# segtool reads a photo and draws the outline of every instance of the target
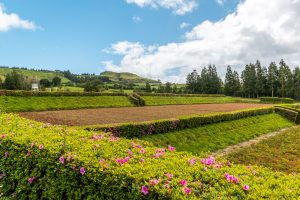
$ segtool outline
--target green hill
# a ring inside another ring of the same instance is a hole
[[[102,73],[99,75],[103,77],[107,77],[113,82],[123,82],[140,83],[147,83],[145,82],[154,83],[158,83],[158,81],[145,78],[139,76],[135,74],[126,72],[120,73],[108,71],[106,71]]]
[[[34,79],[36,78],[40,80],[43,79],[47,79],[51,80],[55,77],[57,76],[61,78],[62,82],[63,83],[70,82],[70,80],[64,77],[64,76],[62,73],[53,71],[49,71],[45,70],[45,71],[40,70],[40,71],[24,69],[5,68],[1,68],[0,66],[0,77],[3,81],[5,79],[5,75],[9,73],[14,70],[16,70],[20,73],[27,77],[29,79]]]

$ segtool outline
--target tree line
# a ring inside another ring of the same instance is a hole
[[[250,98],[256,98],[264,96],[281,97],[288,97],[296,99],[300,99],[300,68],[296,67],[293,71],[282,59],[277,65],[275,62],[271,62],[268,67],[262,66],[258,59],[255,64],[251,63],[246,65],[240,75],[236,70],[232,70],[231,66],[228,65],[224,83],[217,74],[216,67],[212,65],[203,68],[200,74],[195,70],[188,75],[186,80],[187,88],[186,86],[187,93],[193,93],[212,94],[223,93],[229,96],[238,96]]]

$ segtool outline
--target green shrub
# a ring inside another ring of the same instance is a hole
[[[109,93],[91,92],[43,92],[45,91],[36,92],[21,90],[0,90],[0,96],[10,96],[27,97],[32,96],[36,97],[51,96],[57,97],[64,96],[127,96],[127,94],[125,93]]]
[[[145,106],[145,104],[146,104],[144,99],[142,97],[135,93],[131,94],[128,94],[128,97],[131,102],[136,106]]]
[[[295,124],[300,124],[300,110],[294,107],[294,105],[279,105],[275,107],[277,108],[281,108],[286,109],[291,111],[296,112],[298,113],[295,121],[297,123]],[[296,104],[295,106],[297,106]]]
[[[128,138],[141,137],[148,135],[164,133],[181,130],[189,128],[195,128],[206,124],[210,124],[225,121],[229,121],[248,117],[253,116],[266,114],[274,112],[274,108],[270,107],[265,107],[267,108],[262,108],[231,112],[215,114],[205,115],[186,117],[182,117],[177,119],[165,120],[154,121],[141,123],[131,123],[109,126],[111,125],[93,126],[83,127],[87,130],[102,131],[111,132],[117,136],[120,136]]]
[[[171,96],[178,97],[225,97],[225,95],[223,94],[181,94],[165,93],[137,93],[141,96],[169,96],[173,97]]]
[[[293,111],[293,110],[280,107],[275,107],[275,112],[279,114],[284,117],[293,122],[296,122],[296,120],[298,116],[298,112]]]
[[[23,119],[15,115],[9,114],[0,114],[1,143],[0,148],[1,197],[12,197],[16,199],[221,199],[259,199],[263,198],[270,199],[298,199],[300,180],[298,175],[287,175],[263,168],[257,167],[247,167],[219,161],[212,158],[203,159],[187,153],[173,152],[173,148],[165,149],[158,149],[150,144],[145,142],[114,137],[108,134],[93,133],[78,129],[47,125]],[[238,177],[239,181],[235,183],[231,183],[224,177],[225,173]],[[179,184],[182,179],[187,181],[186,187],[190,189],[191,194],[185,194],[184,187]],[[149,192],[146,196],[141,191],[142,186],[148,187]],[[250,186],[249,191],[242,190],[245,184]],[[172,178],[167,178],[166,173],[173,174]],[[154,179],[159,181],[154,185]],[[42,144],[43,149],[39,149]]]
[[[276,104],[285,103],[291,104],[289,103],[294,103],[294,100],[290,98],[286,98],[272,97],[261,97],[260,100],[262,103],[272,103]]]

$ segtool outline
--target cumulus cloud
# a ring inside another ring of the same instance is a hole
[[[20,18],[17,14],[13,13],[8,14],[5,12],[5,8],[3,4],[0,4],[0,32],[5,32],[11,30],[9,29],[18,28],[25,29],[34,30],[37,28],[34,23],[27,20],[24,20]]]
[[[135,4],[139,6],[140,7],[144,7],[148,6],[156,9],[160,7],[168,9],[173,10],[174,13],[178,15],[183,15],[192,11],[197,7],[197,0],[126,0],[127,3]]]
[[[189,27],[191,24],[184,22],[183,21],[180,25],[180,29],[184,29]]]
[[[235,11],[227,16],[223,19],[215,22],[205,21],[196,26],[189,32],[185,33],[185,40],[180,43],[173,43],[157,46],[150,52],[148,47],[140,43],[122,42],[112,45],[113,51],[122,55],[121,63],[115,64],[111,63],[105,66],[112,70],[135,72],[140,75],[162,80],[167,81],[184,82],[187,74],[193,70],[209,64],[216,64],[219,72],[224,76],[227,65],[231,65],[239,71],[248,63],[260,59],[263,65],[268,65],[270,61],[278,61],[283,57],[292,68],[300,64],[300,0],[245,0],[238,5]],[[168,76],[168,72],[177,69],[175,74]]]
[[[216,2],[220,5],[224,5],[225,0],[216,0]]]

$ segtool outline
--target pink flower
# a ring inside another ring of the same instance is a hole
[[[239,182],[239,181],[238,177],[234,177],[234,181],[237,185]]]
[[[214,164],[215,160],[215,158],[211,156],[208,158],[200,160],[202,161],[200,162],[204,165],[208,165],[209,166]]]
[[[36,179],[36,177],[35,176],[28,178],[29,185],[30,184],[32,184]]]
[[[86,172],[84,167],[82,167],[80,168],[80,172],[83,176],[85,173]]]
[[[119,159],[121,158],[116,159],[116,162],[120,164],[121,165],[123,165],[129,161],[130,157],[126,157],[123,159]]]
[[[172,145],[168,145],[168,150],[171,151],[175,151],[176,149],[177,148],[170,146]]]
[[[131,150],[128,150],[128,155],[131,156],[133,155],[131,154],[133,154]]]
[[[43,150],[43,148],[44,148],[42,144],[39,145],[39,150]]]
[[[172,179],[173,178],[173,174],[168,173],[164,175],[169,179]]]
[[[35,145],[35,143],[31,143],[30,147],[33,148]]]
[[[180,185],[185,186],[187,186],[187,181],[185,180],[181,180],[180,183]]]
[[[8,157],[9,156],[9,152],[5,152],[4,156],[5,154],[5,157]]]
[[[157,184],[161,181],[157,179],[153,179],[149,181],[149,184],[152,186],[158,185]]]
[[[144,154],[145,153],[145,149],[143,148],[141,148],[140,151],[141,154]]]
[[[186,195],[187,195],[191,194],[192,190],[190,188],[186,187],[183,188],[183,189]]]
[[[251,188],[249,186],[245,184],[243,187],[244,190],[247,191]]]
[[[114,142],[118,141],[120,138],[112,136],[110,136],[109,139],[109,141]]]
[[[141,158],[140,157],[140,162],[143,163],[145,162],[145,159]]]
[[[105,159],[101,159],[100,158],[99,163],[104,164],[105,163]]]
[[[191,165],[195,165],[196,164],[196,160],[197,159],[193,158],[188,161],[190,164]]]
[[[1,137],[2,138],[6,138],[6,134],[2,134]]]
[[[145,195],[146,195],[150,192],[149,191],[147,186],[142,186],[141,188],[141,192]]]
[[[60,163],[63,164],[65,163],[65,159],[64,156],[61,156],[59,159]]]
[[[31,152],[28,150],[26,155],[29,156],[31,156]]]

